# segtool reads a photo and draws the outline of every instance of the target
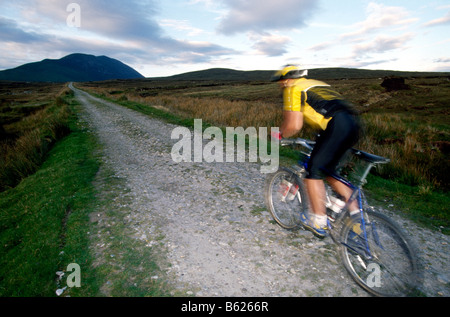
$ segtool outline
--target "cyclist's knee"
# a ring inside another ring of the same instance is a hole
[[[321,168],[318,168],[312,167],[307,169],[307,174],[305,178],[307,179],[316,180],[321,180],[325,178],[324,172],[323,172]]]

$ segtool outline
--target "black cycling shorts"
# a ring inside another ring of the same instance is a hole
[[[348,112],[346,111],[338,111],[333,117],[328,124],[326,130],[322,132],[317,139],[307,167],[307,179],[323,179],[325,175],[329,175],[334,172],[344,154],[354,145],[356,144],[359,138],[359,134],[360,126],[356,117]]]

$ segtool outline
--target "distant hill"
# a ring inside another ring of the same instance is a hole
[[[449,72],[445,73],[437,72],[413,72],[382,70],[373,70],[346,68],[322,68],[318,69],[310,69],[308,77],[316,79],[353,79],[376,78],[380,78],[388,76],[415,77],[433,77],[450,76]],[[253,81],[268,81],[274,73],[276,71],[243,71],[221,68],[214,68],[205,70],[190,72],[156,79],[179,80],[227,80],[240,81],[244,80]]]
[[[181,80],[234,80],[238,81],[245,80],[253,81],[264,80],[268,80],[273,75],[273,71],[240,71],[231,69],[219,68],[210,69],[190,72],[171,76],[162,78],[160,79]]]
[[[82,54],[72,54],[57,60],[47,59],[37,62],[26,64],[13,69],[0,71],[0,80],[35,82],[67,82],[72,81],[77,82],[94,81],[98,81],[114,79],[132,79],[143,78],[142,75],[132,68],[115,59],[104,56],[97,56]]]
[[[132,68],[117,60],[104,56],[97,56],[75,53],[57,60],[53,59],[45,59],[41,61],[23,65],[13,69],[0,71],[0,80],[27,82],[68,82],[72,81],[77,82],[98,81],[120,79],[141,79],[145,77]],[[268,81],[275,72],[266,70],[244,71],[222,68],[213,68],[210,69],[191,72],[165,77],[160,77],[148,78],[154,80],[184,80],[189,81],[200,80],[249,81]],[[347,68],[321,68],[319,69],[310,69],[308,77],[318,79],[353,79],[376,78],[388,76],[415,77],[425,77],[450,76],[449,72],[445,73],[435,72],[410,72],[383,70],[371,70]]]

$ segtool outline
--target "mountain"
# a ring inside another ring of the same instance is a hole
[[[440,72],[414,72],[383,70],[374,70],[347,68],[319,68],[317,69],[310,69],[308,77],[321,80],[340,79],[354,79],[377,78],[382,78],[388,76],[415,77],[433,77],[450,76],[449,72],[444,73]],[[274,73],[276,71],[243,71],[221,68],[214,68],[205,70],[190,72],[167,77],[159,78],[156,79],[173,80],[185,80],[189,81],[198,80],[215,80],[250,81],[268,81]]]
[[[114,79],[132,79],[143,78],[142,75],[132,68],[115,59],[104,56],[96,56],[76,53],[69,55],[57,60],[47,59],[37,62],[26,64],[13,69],[0,71],[0,80],[36,82],[67,82],[72,81],[76,82],[89,81],[98,81]]]
[[[273,75],[274,71],[240,71],[231,69],[219,68],[196,71],[165,77],[165,79],[176,80],[234,80],[238,81],[243,80],[255,81],[264,80],[268,80]]]

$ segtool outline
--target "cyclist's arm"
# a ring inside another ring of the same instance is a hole
[[[299,111],[283,111],[283,122],[280,128],[280,131],[283,138],[288,138],[296,134],[302,129],[303,125],[303,113]]]
[[[302,129],[303,125],[303,113],[301,112],[302,104],[301,91],[298,87],[294,86],[289,86],[284,89],[283,94],[284,103],[283,110],[283,122],[280,128],[280,131],[283,138],[288,138],[298,133]]]

